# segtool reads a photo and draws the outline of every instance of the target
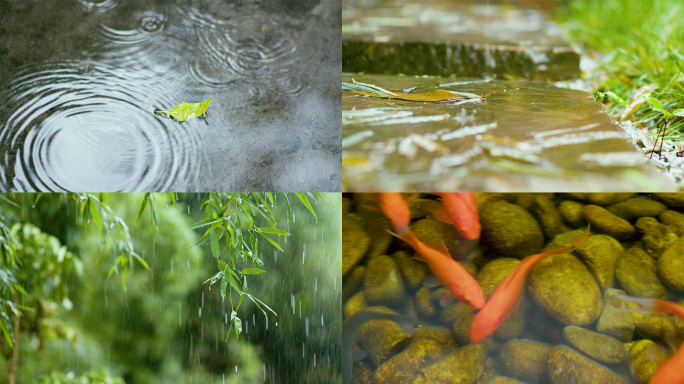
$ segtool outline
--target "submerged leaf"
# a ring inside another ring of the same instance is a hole
[[[470,93],[443,90],[439,90],[421,93],[407,93],[390,91],[372,84],[358,82],[352,79],[352,83],[343,82],[343,89],[348,90],[361,95],[378,97],[390,99],[396,99],[423,102],[450,102],[475,99],[480,100],[486,100],[493,92],[488,93],[487,95],[478,95]]]
[[[179,104],[168,111],[155,110],[154,112],[157,113],[161,112],[170,114],[174,118],[182,122],[195,117],[199,117],[206,113],[209,104],[213,99],[213,98],[206,101],[199,103],[183,103]]]

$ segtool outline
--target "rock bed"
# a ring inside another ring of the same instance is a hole
[[[528,274],[519,306],[494,334],[478,345],[470,343],[468,331],[476,310],[456,301],[442,309],[438,300],[449,292],[443,287],[426,287],[421,283],[430,273],[427,265],[411,259],[413,249],[388,234],[389,220],[366,207],[375,204],[366,194],[345,195],[343,211],[343,294],[345,318],[367,307],[380,307],[417,317],[415,336],[408,334],[392,321],[372,320],[361,326],[356,339],[360,347],[368,352],[369,357],[354,364],[354,383],[543,383],[646,383],[662,360],[651,360],[653,346],[684,338],[684,323],[670,316],[638,314],[624,311],[625,302],[612,294],[621,293],[684,303],[684,194],[661,194],[643,195],[624,193],[591,194],[571,193],[567,194],[477,194],[482,232],[479,242],[460,238],[452,226],[426,217],[425,199],[433,199],[433,195],[421,195],[410,203],[413,230],[424,243],[444,241],[451,254],[475,276],[487,298],[522,258],[545,250],[569,245],[591,223],[591,234],[571,253],[548,257],[535,264]]]

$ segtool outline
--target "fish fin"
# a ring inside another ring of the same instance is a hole
[[[423,286],[428,287],[435,287],[441,285],[441,282],[433,275],[428,275],[422,282]]]
[[[380,208],[368,205],[362,205],[362,207],[372,211],[379,212],[382,210]]]
[[[368,353],[364,350],[358,347],[356,347],[352,349],[352,361],[359,361],[365,359],[368,355]]]
[[[408,203],[409,203],[416,199],[419,195],[419,193],[414,193],[403,199]]]
[[[441,251],[443,252],[450,257],[452,257],[453,258],[450,253],[445,243],[442,240],[441,245]]]
[[[455,299],[451,294],[447,294],[440,299],[440,304],[441,308],[444,308],[451,304],[455,301]]]
[[[445,223],[452,225],[454,224],[452,219],[443,205],[439,205],[441,206],[430,207],[430,214],[431,212],[433,218]]]

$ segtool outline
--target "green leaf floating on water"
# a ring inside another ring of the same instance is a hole
[[[183,103],[179,104],[168,111],[154,110],[155,113],[161,112],[170,114],[174,118],[182,122],[192,118],[199,117],[206,113],[209,104],[213,99],[213,98],[206,101],[199,103]]]

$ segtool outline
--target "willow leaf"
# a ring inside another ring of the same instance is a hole
[[[206,101],[199,103],[183,103],[179,104],[168,111],[155,110],[155,114],[161,112],[170,114],[175,119],[183,122],[189,119],[202,116],[206,111],[210,102],[214,99],[213,98]]]

